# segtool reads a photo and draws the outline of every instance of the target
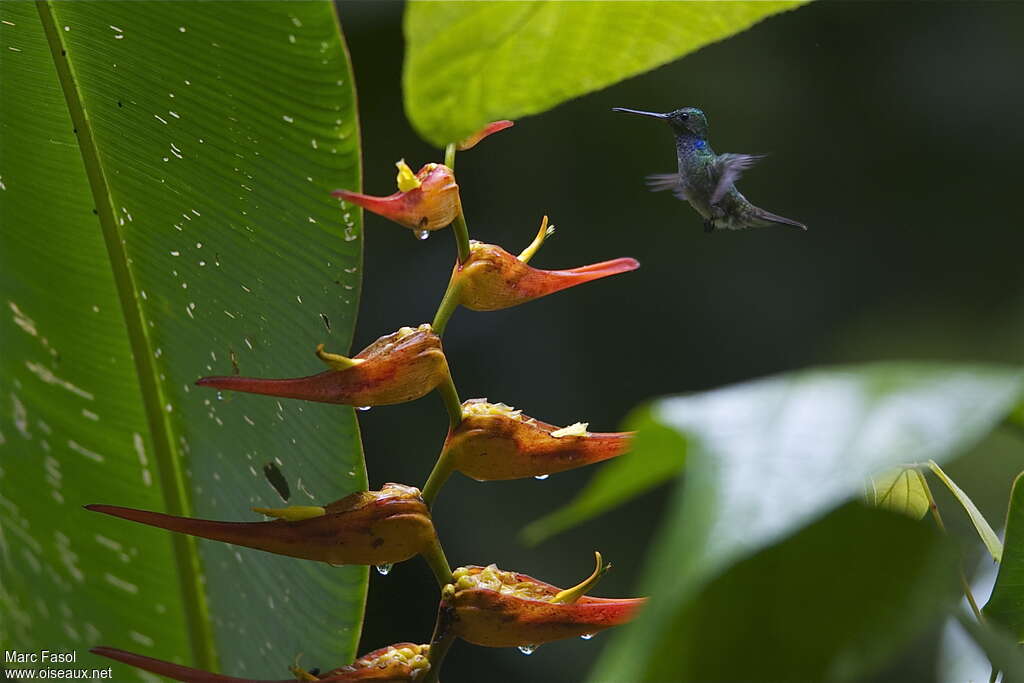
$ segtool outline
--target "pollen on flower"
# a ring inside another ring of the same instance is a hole
[[[410,647],[390,647],[383,653],[371,660],[365,660],[365,668],[373,668],[386,669],[395,664],[403,665],[415,670],[425,670],[430,668],[428,657],[430,648],[428,644],[423,644]]]
[[[416,328],[405,326],[400,328],[397,332],[397,340],[401,340],[419,331],[426,332],[432,331],[432,327],[429,323],[425,323]]]
[[[382,497],[417,498],[421,497],[421,492],[418,488],[401,484],[393,483],[385,483],[380,492]]]
[[[497,415],[520,420],[522,419],[522,411],[503,403],[491,403],[484,399],[471,399],[464,402],[462,406],[462,415],[464,419],[469,417]]]
[[[577,422],[572,425],[550,432],[550,437],[559,438],[573,436],[588,436],[587,428],[589,427],[589,423]]]
[[[543,584],[520,580],[517,574],[498,569],[494,563],[483,568],[475,567],[460,567],[453,572],[456,590],[486,589],[520,598],[546,601],[550,601],[556,595],[549,587]]]
[[[398,169],[396,180],[398,188],[401,192],[408,192],[421,186],[421,182],[406,163],[404,159],[395,162]]]

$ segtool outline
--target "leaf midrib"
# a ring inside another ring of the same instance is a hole
[[[154,349],[146,330],[145,317],[139,304],[138,291],[115,215],[114,204],[100,155],[56,17],[53,0],[36,0],[36,5],[73,124],[108,255],[142,396],[142,403],[149,429],[166,509],[169,514],[190,516],[191,504],[182,468],[174,446],[173,430],[163,407],[167,403],[154,362]],[[213,670],[217,664],[206,599],[201,583],[200,562],[194,538],[176,533],[172,538],[172,546],[184,604],[183,608],[195,663],[200,668]]]

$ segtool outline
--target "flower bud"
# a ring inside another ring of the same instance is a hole
[[[189,683],[295,683],[299,681],[319,681],[323,683],[353,683],[365,681],[374,681],[378,683],[396,683],[413,681],[429,668],[428,654],[429,646],[410,643],[398,643],[373,651],[356,660],[352,665],[337,668],[322,674],[316,675],[292,666],[293,678],[265,681],[221,675],[192,668],[114,648],[102,646],[91,648],[91,652],[173,680]]]
[[[273,521],[253,522],[229,522],[180,517],[160,513],[108,505],[87,505],[86,509],[177,532],[288,556],[325,562],[335,565],[386,565],[406,560],[435,546],[436,536],[430,515],[418,489],[398,484],[386,484],[382,490],[357,492],[324,507],[305,506],[297,508],[271,509],[257,508],[253,511],[279,518]]]
[[[458,186],[452,170],[443,164],[430,163],[425,165],[414,175],[403,160],[396,163],[399,170],[397,181],[400,191],[385,197],[378,197],[345,190],[335,190],[332,195],[396,222],[421,234],[446,227],[455,219],[461,209]]]
[[[625,453],[629,450],[632,432],[594,433],[586,430],[587,424],[581,423],[562,429],[529,417],[503,403],[493,404],[483,399],[473,399],[462,403],[462,422],[448,434],[443,453],[453,468],[478,481],[503,480],[547,475],[602,461]]]
[[[498,120],[490,123],[475,133],[458,143],[456,147],[459,151],[469,150],[485,138],[495,133],[513,126],[514,122],[510,120]]]
[[[439,338],[427,323],[417,328],[404,327],[394,333],[382,337],[352,358],[326,352],[321,344],[317,349],[317,356],[332,369],[309,377],[289,379],[268,379],[233,376],[205,377],[195,383],[199,386],[320,402],[360,406],[388,405],[414,400],[427,394],[447,378],[448,369]]]
[[[441,610],[451,621],[447,626],[453,634],[475,644],[490,647],[528,647],[570,637],[591,635],[606,628],[628,622],[644,602],[644,598],[622,599],[591,598],[584,595],[610,566],[603,564],[599,553],[595,553],[598,565],[593,575],[578,586],[563,590],[523,574],[503,571],[492,565],[486,567],[472,566],[460,567],[453,572],[454,583],[446,585],[442,592]]]
[[[467,308],[478,311],[491,311],[518,305],[567,288],[605,277],[634,270],[640,266],[633,258],[621,258],[568,270],[539,270],[526,264],[553,229],[548,227],[546,215],[537,236],[532,244],[517,257],[498,246],[474,241],[470,243],[470,256],[463,264],[456,264],[452,277],[458,287],[458,302]]]

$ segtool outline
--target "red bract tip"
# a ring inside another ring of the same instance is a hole
[[[404,683],[415,680],[418,673],[429,669],[427,658],[429,646],[410,643],[397,644],[368,653],[349,666],[339,667],[316,677],[298,668],[292,667],[294,675],[287,679],[269,680],[233,677],[200,670],[114,648],[102,646],[91,648],[91,652],[155,674],[186,683],[295,683],[299,681],[316,681],[320,683],[355,683],[369,681],[380,683]]]
[[[105,646],[90,648],[91,653],[106,657],[123,663],[170,679],[187,683],[295,683],[295,678],[270,681],[261,681],[249,678],[240,678],[213,673]]]
[[[510,120],[499,120],[490,123],[475,133],[458,143],[457,148],[460,152],[470,149],[487,137],[495,133],[513,126],[514,122]]]

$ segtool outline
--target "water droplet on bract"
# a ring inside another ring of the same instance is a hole
[[[430,232],[427,230],[417,230],[413,232],[415,236],[418,240],[426,240],[430,236]]]
[[[579,636],[583,640],[589,640],[593,638],[596,634],[592,633],[586,633]]]
[[[547,474],[543,474],[541,475],[535,475],[534,478],[541,481],[545,480],[551,475]]]
[[[223,396],[222,392],[218,390],[216,393],[216,396],[217,400],[223,400]]]
[[[372,406],[358,406],[357,405],[356,410],[362,412],[366,412],[370,410]]]
[[[384,576],[388,575],[392,569],[393,565],[392,563],[388,563],[374,566],[376,570],[380,575]]]
[[[524,655],[528,656],[533,654],[539,646],[531,644],[529,645],[523,645],[518,647],[518,650]]]

